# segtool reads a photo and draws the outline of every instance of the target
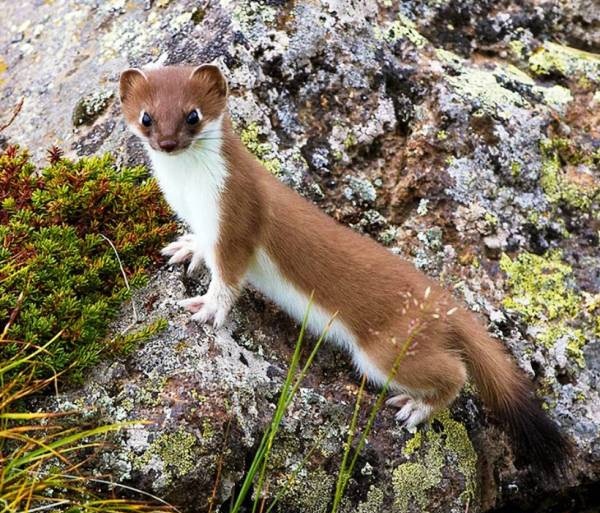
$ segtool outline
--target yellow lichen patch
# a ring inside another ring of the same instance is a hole
[[[563,203],[577,209],[589,209],[600,197],[600,184],[597,177],[590,172],[585,172],[585,167],[592,168],[598,159],[598,155],[583,155],[575,151],[574,155],[570,157],[572,161],[563,165],[560,154],[570,148],[569,140],[563,139],[548,139],[541,142],[542,163],[540,184],[549,202],[553,204]],[[580,164],[584,166],[583,170],[577,166]]]
[[[142,468],[148,465],[157,466],[162,472],[165,483],[172,482],[172,480],[182,477],[190,473],[196,464],[199,449],[196,437],[182,428],[172,433],[165,433],[160,435],[134,464],[135,468]]]
[[[384,494],[382,490],[374,486],[371,486],[367,494],[366,501],[360,503],[357,509],[357,513],[377,513],[381,512],[384,500]]]
[[[593,331],[596,336],[600,337],[600,293],[595,295],[585,294],[585,298],[584,302],[586,311],[591,315],[594,320]]]
[[[535,50],[531,55],[528,61],[529,69],[537,75],[545,76],[552,74],[558,74],[571,79],[575,76],[585,77],[589,81],[597,83],[600,81],[600,56],[565,46],[550,42],[545,42],[542,46]]]
[[[443,469],[449,459],[457,466],[464,479],[464,486],[460,499],[463,505],[474,498],[476,489],[476,477],[477,455],[468,436],[466,429],[461,423],[451,418],[449,411],[445,410],[436,415],[432,421],[438,422],[441,427],[437,430],[431,429],[417,433],[409,442],[404,450],[406,456],[417,455],[417,461],[411,461],[400,465],[394,470],[392,480],[395,505],[400,513],[407,512],[411,504],[416,504],[420,510],[426,510],[429,500],[429,491],[438,486],[443,476]]]
[[[582,349],[586,342],[586,338],[582,330],[571,327],[572,323],[582,310],[582,298],[574,289],[572,268],[562,261],[562,255],[558,250],[543,256],[527,253],[523,253],[513,260],[505,254],[501,257],[500,266],[507,276],[507,283],[510,293],[503,301],[505,307],[520,313],[536,334],[536,342],[545,347],[552,347],[560,340],[566,340],[566,354],[577,362],[580,367],[585,366]]]
[[[1,75],[2,75],[7,71],[8,67],[5,61],[0,57],[0,83],[1,85],[4,81],[4,80]]]
[[[274,153],[271,144],[260,141],[260,134],[258,124],[252,121],[241,133],[241,139],[246,148],[257,157],[268,171],[277,176],[280,174],[281,168],[281,163],[278,159],[274,157]]]
[[[410,42],[419,48],[425,46],[429,41],[419,33],[416,24],[405,16],[401,14],[399,14],[397,19],[392,23],[381,29],[378,27],[375,28],[375,34],[376,38],[390,42],[394,42],[400,39],[404,39]]]
[[[311,471],[303,469],[297,477],[291,480],[287,479],[283,480],[280,484],[285,491],[281,500],[282,503],[292,505],[297,508],[306,513],[326,513],[328,510],[329,502],[334,484],[334,477],[328,474],[325,470],[319,468]]]

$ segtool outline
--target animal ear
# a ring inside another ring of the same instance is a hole
[[[141,69],[135,68],[131,68],[122,72],[120,78],[120,96],[121,102],[127,99],[137,84],[147,81],[147,77]]]
[[[228,88],[227,81],[221,70],[217,65],[209,64],[204,64],[195,68],[190,75],[190,80],[195,79],[201,80],[210,85],[210,90],[214,90],[218,95],[220,97],[226,97],[228,93]]]

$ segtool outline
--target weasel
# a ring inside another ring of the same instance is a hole
[[[123,113],[128,126],[143,142],[151,160],[153,172],[165,197],[178,216],[187,223],[192,230],[162,250],[172,264],[188,261],[191,272],[204,260],[212,277],[206,294],[183,300],[179,303],[193,314],[192,319],[221,327],[244,285],[250,284],[299,321],[304,317],[312,293],[314,298],[307,325],[313,333],[321,334],[333,317],[327,337],[347,351],[357,369],[380,387],[390,378],[390,405],[399,408],[395,417],[411,430],[455,399],[470,373],[486,406],[507,428],[518,453],[543,471],[556,472],[563,469],[571,448],[567,439],[541,409],[528,382],[499,341],[492,338],[479,320],[441,287],[410,264],[370,239],[341,225],[275,178],[248,152],[234,132],[227,110],[228,84],[218,66],[208,64],[197,66],[172,66],[149,69],[127,69],[120,77],[120,95]],[[411,343],[402,359],[398,357],[405,343]]]

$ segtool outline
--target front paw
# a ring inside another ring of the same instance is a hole
[[[193,313],[192,318],[194,320],[203,323],[207,323],[212,320],[213,327],[216,329],[222,327],[229,312],[229,307],[220,303],[208,294],[182,300],[178,302],[180,306]]]
[[[202,262],[202,253],[193,234],[185,234],[166,246],[161,251],[161,255],[170,257],[168,264],[173,265],[183,263],[189,260],[190,262],[186,272],[189,274],[193,274],[199,267]]]

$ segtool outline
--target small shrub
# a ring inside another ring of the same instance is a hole
[[[79,378],[84,369],[96,362],[103,349],[107,328],[119,305],[128,295],[117,256],[105,237],[113,243],[120,257],[124,272],[132,285],[140,285],[149,269],[158,258],[160,246],[175,234],[176,226],[168,208],[161,198],[157,185],[143,167],[117,168],[110,156],[83,158],[77,162],[63,158],[56,147],[49,152],[50,165],[38,171],[26,152],[12,145],[0,154],[0,326],[9,325],[7,338],[40,345],[60,333],[51,355],[43,356],[48,372],[60,372],[73,365],[72,377]],[[0,351],[0,360],[9,358],[17,350],[15,345],[7,344]]]

